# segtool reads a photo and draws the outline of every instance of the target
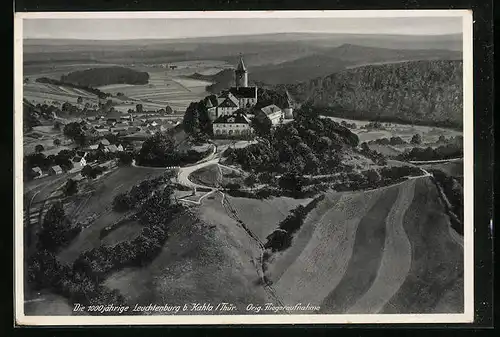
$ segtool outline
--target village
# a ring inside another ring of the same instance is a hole
[[[53,175],[79,173],[87,164],[91,168],[99,167],[108,169],[116,166],[119,158],[120,153],[127,153],[132,158],[141,148],[144,141],[158,132],[163,133],[176,127],[181,128],[182,117],[175,114],[169,107],[155,111],[144,111],[140,104],[124,113],[111,107],[107,112],[92,106],[88,109],[86,104],[82,112],[83,116],[70,122],[55,115],[54,129],[64,129],[67,124],[71,123],[87,136],[87,144],[78,144],[70,139],[63,140],[66,146],[43,149],[39,145],[35,146],[35,155],[42,156],[46,159],[63,155],[65,159],[69,159],[70,164],[64,165],[58,165],[56,159],[53,165],[33,166],[29,167],[28,179],[37,179]],[[280,124],[293,120],[293,103],[288,93],[286,102],[281,108],[274,104],[269,104],[256,109],[258,88],[254,86],[249,86],[248,70],[241,56],[235,71],[235,86],[223,91],[217,95],[206,96],[203,102],[211,123],[213,140],[221,139],[244,140],[250,140],[256,137],[254,120],[260,123],[268,123],[270,127],[275,127]],[[99,106],[105,106],[107,101],[101,100]],[[75,179],[83,179],[82,175],[77,175]],[[82,100],[78,100],[81,105],[86,103]]]

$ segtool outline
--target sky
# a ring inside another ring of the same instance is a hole
[[[462,17],[391,17],[389,18],[233,18],[188,19],[184,18],[152,19],[137,18],[119,19],[60,19],[24,18],[23,23],[23,38],[42,39],[58,38],[63,39],[120,40],[125,39],[159,39],[219,36],[302,32],[329,33],[376,34],[421,35],[437,35],[462,33]]]

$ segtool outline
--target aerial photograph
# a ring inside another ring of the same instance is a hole
[[[462,17],[407,17],[313,18],[309,17],[215,18],[91,18],[24,18],[22,50],[22,156],[23,308],[25,316],[186,315],[457,314],[464,313],[464,106]]]

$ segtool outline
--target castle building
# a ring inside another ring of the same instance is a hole
[[[248,86],[248,71],[241,56],[239,62],[235,70],[235,86],[227,90],[223,91],[220,95],[210,98],[205,101],[205,105],[209,113],[210,119],[213,121],[219,117],[233,114],[237,110],[241,108],[253,108],[257,102],[257,87],[253,86]]]
[[[243,113],[239,113],[238,111],[230,115],[223,115],[217,118],[213,123],[213,130],[215,137],[220,138],[236,138],[247,137],[253,134],[253,128],[251,127],[251,123],[248,117]]]
[[[240,88],[241,87],[243,88],[248,87],[248,72],[244,64],[243,59],[240,55],[240,58],[239,63],[235,71],[235,80],[236,88]]]
[[[271,123],[272,126],[275,126],[279,124],[284,118],[284,112],[277,106],[273,104],[262,108],[255,114],[255,117],[259,119],[260,120],[268,119]]]

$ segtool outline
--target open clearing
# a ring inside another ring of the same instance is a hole
[[[281,253],[274,254],[269,261],[267,273],[278,295],[285,304],[308,303],[321,306],[320,313],[411,313],[434,312],[461,312],[463,308],[463,255],[461,247],[450,234],[450,222],[440,202],[435,187],[429,178],[422,178],[367,192],[329,193],[307,217],[302,227],[294,236],[291,247]]]
[[[447,138],[459,136],[463,136],[462,132],[455,130],[446,128],[416,125],[391,123],[381,123],[384,125],[384,129],[362,129],[361,127],[371,123],[368,121],[364,121],[333,117],[327,117],[339,123],[343,121],[356,124],[358,128],[350,130],[354,133],[358,135],[360,143],[362,142],[384,138],[399,137],[408,142],[410,141],[413,135],[420,134],[424,143],[435,143],[441,135]]]
[[[226,196],[227,200],[236,212],[238,216],[248,227],[252,231],[263,241],[265,241],[267,236],[273,232],[278,227],[279,223],[287,217],[291,210],[295,209],[298,205],[302,204],[304,205],[311,201],[311,199],[296,199],[285,197],[274,197],[267,199],[260,200],[254,199]]]

